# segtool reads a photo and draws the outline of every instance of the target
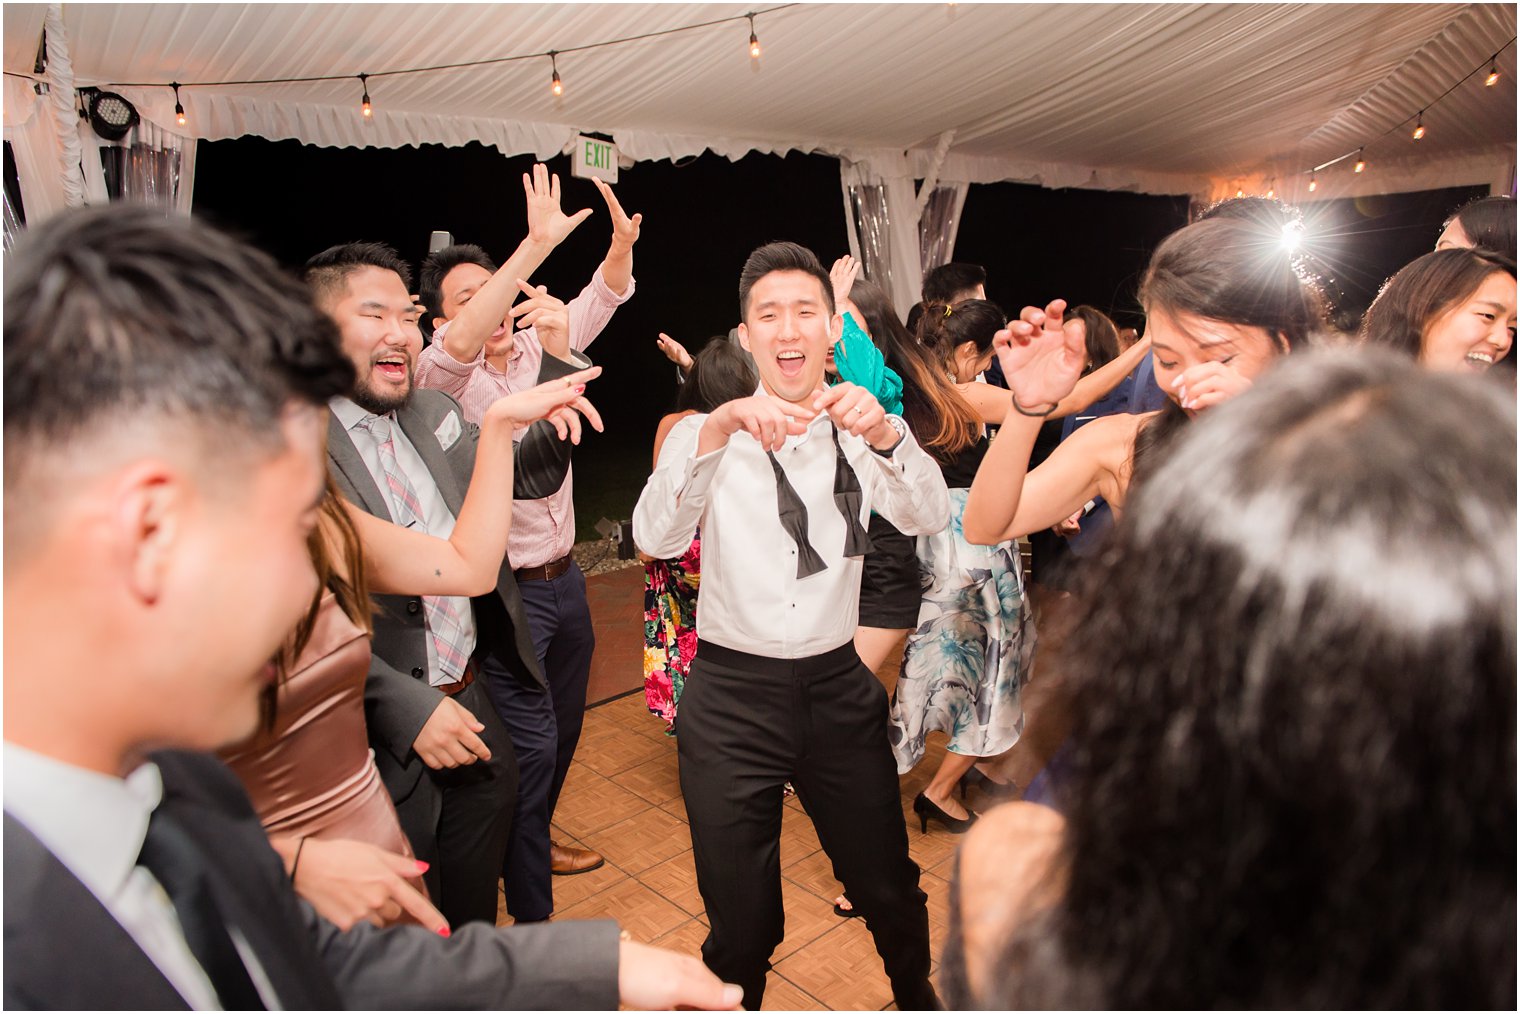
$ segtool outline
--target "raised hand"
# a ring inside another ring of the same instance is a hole
[[[641,213],[636,213],[629,218],[614,194],[610,185],[598,178],[593,178],[593,182],[601,193],[608,207],[612,222],[612,240],[614,247],[619,247],[630,250],[639,238],[642,219]]]
[[[582,432],[582,415],[598,433],[605,428],[597,410],[583,395],[587,383],[601,374],[602,366],[592,367],[498,399],[487,410],[483,418],[483,424],[501,420],[518,429],[542,419],[552,422],[561,438],[579,444]]]
[[[693,362],[693,358],[682,344],[664,333],[660,333],[656,343],[664,355],[684,372],[689,371]]]
[[[839,304],[847,301],[854,282],[860,273],[860,264],[850,255],[846,254],[835,261],[829,272],[836,307],[839,311]]]
[[[1072,391],[1081,375],[1086,359],[1085,343],[1081,335],[1063,329],[1062,322],[1066,304],[1064,300],[1053,300],[1044,310],[1025,306],[1019,318],[994,336],[994,347],[1014,400],[1015,411],[1021,410],[1026,415],[1046,414]]]
[[[531,176],[524,172],[523,179],[527,209],[529,239],[552,247],[558,245],[582,222],[593,213],[589,207],[567,217],[561,210],[561,191],[557,174],[551,176],[542,163],[534,165]]]
[[[453,768],[472,764],[479,760],[490,760],[490,751],[477,734],[485,729],[472,713],[446,695],[421,729],[412,746],[422,761],[433,769]]]
[[[710,414],[704,428],[713,427],[722,437],[714,446],[726,443],[728,437],[741,430],[749,433],[767,450],[780,450],[788,435],[799,435],[805,432],[807,422],[816,415],[816,411],[783,402],[768,395],[763,394],[727,402]]]
[[[869,390],[847,382],[842,382],[817,393],[813,402],[814,408],[827,413],[838,428],[863,437],[874,447],[883,450],[897,443],[900,435],[895,427],[885,421],[886,412]]]
[[[448,921],[409,880],[416,880],[429,868],[426,863],[387,851],[369,843],[352,840],[307,838],[301,845],[293,883],[296,892],[342,931],[365,920],[379,927],[400,918],[403,912],[410,913],[422,926],[442,935],[449,935]]]
[[[518,289],[529,298],[512,306],[509,312],[520,328],[535,327],[535,335],[546,352],[562,360],[569,357],[569,312],[566,304],[548,293],[545,286],[532,287],[525,280],[517,279]]]
[[[1171,385],[1175,393],[1175,399],[1180,407],[1190,414],[1222,403],[1250,388],[1252,381],[1240,373],[1230,364],[1212,361],[1197,364],[1185,370],[1174,379]]]

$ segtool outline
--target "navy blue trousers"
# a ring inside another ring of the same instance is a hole
[[[483,677],[490,700],[510,739],[518,773],[518,788],[505,855],[500,868],[505,887],[507,912],[517,921],[530,922],[546,920],[553,912],[549,843],[550,789],[553,778],[557,739],[551,697],[536,686],[526,687],[489,655],[483,663]]]
[[[581,735],[586,707],[587,688],[595,641],[586,589],[586,578],[574,561],[564,574],[550,581],[522,581],[519,585],[535,649],[549,684],[558,739],[553,778],[549,796],[549,811],[552,815]]]

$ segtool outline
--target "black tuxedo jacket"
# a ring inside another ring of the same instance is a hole
[[[164,806],[201,849],[212,869],[212,889],[220,909],[243,933],[285,1009],[512,1008],[616,1008],[617,926],[610,922],[571,922],[507,931],[469,923],[446,939],[414,925],[378,930],[366,923],[341,932],[298,899],[239,783],[221,763],[206,755],[168,751],[153,756],[164,778]],[[95,897],[31,832],[7,813],[4,820],[4,1006],[8,1009],[186,1009],[185,1000]]]

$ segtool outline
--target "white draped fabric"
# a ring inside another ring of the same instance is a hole
[[[1500,85],[1484,89],[1481,73],[1425,116],[1428,135],[1415,146],[1399,123],[1514,36],[1513,4],[800,4],[756,17],[763,55],[750,60],[743,20],[558,57],[565,94],[551,96],[546,53],[756,11],[741,4],[430,5],[67,4],[62,11],[76,84],[114,87],[158,127],[194,138],[263,137],[342,146],[486,143],[507,154],[554,155],[587,129],[614,135],[626,160],[676,159],[709,151],[735,159],[749,152],[823,152],[860,165],[888,189],[887,208],[907,236],[888,244],[895,252],[917,245],[917,213],[898,214],[897,200],[915,202],[914,181],[933,174],[938,185],[1002,180],[1211,198],[1242,188],[1313,199],[1509,180],[1515,160],[1515,48],[1499,55]],[[30,75],[47,6],[7,3],[3,9],[5,71]],[[1314,196],[1295,189],[1294,174],[1380,136],[1367,153],[1374,172],[1326,171]],[[188,124],[175,125],[170,81],[219,82],[341,74],[342,81],[182,87]],[[7,78],[5,121],[20,163],[47,161],[19,150],[46,140],[12,104],[16,90]],[[384,72],[517,55],[530,59],[429,73]],[[360,73],[368,73],[375,116],[359,117]]]

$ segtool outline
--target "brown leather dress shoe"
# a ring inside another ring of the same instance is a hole
[[[595,851],[561,845],[555,841],[551,841],[551,870],[554,875],[572,875],[590,872],[603,866],[605,862],[604,857]]]

